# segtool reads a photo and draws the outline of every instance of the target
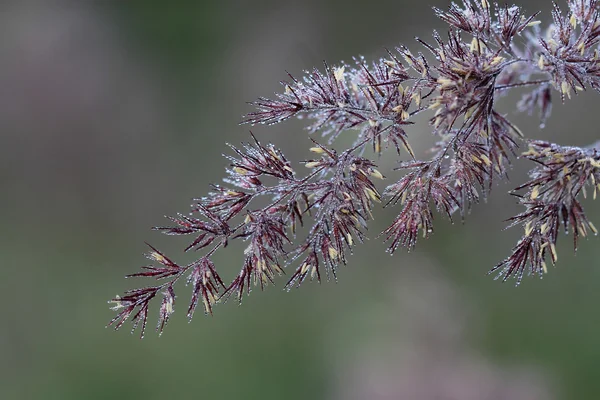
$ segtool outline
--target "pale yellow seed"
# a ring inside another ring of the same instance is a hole
[[[215,303],[218,301],[218,295],[211,292],[208,293],[209,300],[210,304]]]
[[[570,20],[569,18],[570,23],[574,29],[577,27],[577,20],[575,14],[571,14]]]
[[[365,188],[365,193],[373,200],[377,202],[380,202],[380,197],[378,193],[373,190],[369,188]]]
[[[414,153],[412,148],[410,144],[408,143],[404,143],[403,141],[403,146],[406,151],[414,158]]]
[[[336,81],[341,82],[344,78],[345,66],[342,66],[342,67],[335,69],[334,74]]]
[[[463,74],[467,71],[464,68],[459,66],[460,67],[452,67],[451,69],[452,71],[457,73],[459,74]]]
[[[151,254],[150,252],[150,258],[160,263],[164,263],[166,261],[165,257],[160,254],[156,252],[152,252]]]
[[[421,103],[421,97],[420,93],[412,93],[414,94],[410,97],[414,100],[417,107],[420,107]]]
[[[264,271],[267,270],[267,265],[265,261],[263,260],[259,260],[257,264],[257,266],[260,268],[258,269]]]
[[[478,49],[479,42],[477,38],[473,38],[470,45],[470,51],[473,52]]]
[[[281,158],[273,148],[271,148],[270,147],[269,152],[272,156],[278,160],[281,160]]]
[[[440,77],[439,79],[438,77],[438,83],[441,85],[442,89],[447,87],[452,86],[456,83],[455,82],[447,78]]]
[[[528,151],[522,153],[522,156],[536,156],[538,154],[531,145],[530,147],[529,145]]]
[[[432,110],[439,107],[440,105],[441,107],[441,101],[440,103],[439,99],[437,100],[431,104],[428,108]],[[439,83],[439,78],[438,81]]]
[[[304,274],[309,270],[310,266],[309,264],[305,263],[303,263],[302,267],[301,265],[300,273],[303,274]]]
[[[235,167],[233,168],[234,172],[235,172],[241,175],[247,175],[249,171],[246,169],[242,167]]]
[[[475,110],[476,110],[477,106],[472,106],[474,107],[470,107],[465,114],[464,118],[465,120],[469,120]]]
[[[539,186],[536,185],[533,189],[531,193],[530,198],[531,200],[535,200],[539,195]]]
[[[490,63],[491,66],[494,66],[506,60],[503,57],[499,56],[495,57],[494,57]]]
[[[544,250],[548,245],[548,243],[547,242],[543,243],[540,247],[539,254],[537,255],[541,258],[542,258],[544,251]]]
[[[167,314],[171,314],[174,312],[173,307],[173,298],[171,297],[169,297],[165,305],[166,310]]]
[[[533,230],[532,225],[531,227],[531,222],[527,222],[524,229],[525,233],[525,236],[529,236]]]
[[[328,249],[328,251],[330,258],[336,260],[338,256],[338,252],[335,248],[330,246]]]
[[[376,169],[371,169],[370,174],[372,176],[379,179],[384,179],[384,176]]]
[[[568,96],[568,98],[571,98],[570,90],[570,86],[567,81],[563,81],[561,85],[561,91],[563,94]]]
[[[404,191],[401,198],[401,204],[404,204],[406,200],[408,193],[407,191]]]

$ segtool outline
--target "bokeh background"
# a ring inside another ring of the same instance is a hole
[[[180,253],[187,239],[165,237],[148,229],[166,222],[161,216],[187,210],[191,198],[201,195],[223,176],[225,142],[248,140],[248,127],[237,124],[250,108],[245,102],[278,91],[286,70],[296,74],[327,59],[331,64],[361,54],[370,59],[383,56],[385,48],[406,42],[416,49],[413,36],[428,37],[432,28],[442,29],[429,6],[447,7],[444,1],[355,0],[299,1],[74,1],[34,1],[3,1],[0,5],[0,287],[0,399],[149,399],[175,398],[252,399],[596,399],[600,390],[600,343],[598,238],[585,239],[574,257],[569,239],[561,241],[559,263],[543,280],[527,279],[519,288],[493,281],[485,272],[508,254],[519,235],[518,229],[503,231],[504,221],[519,209],[506,191],[525,179],[527,162],[516,161],[511,184],[497,185],[487,203],[476,206],[464,226],[438,219],[434,236],[409,254],[387,255],[378,239],[358,247],[348,267],[341,269],[339,283],[308,284],[287,294],[281,290],[286,278],[264,292],[254,291],[241,308],[232,302],[218,306],[214,318],[198,314],[190,325],[180,308],[160,339],[150,327],[146,339],[103,327],[113,315],[106,300],[140,283],[122,278],[144,264],[145,239],[185,264],[193,256]],[[598,98],[586,95],[556,107],[546,129],[540,130],[536,119],[517,114],[513,119],[528,136],[581,146],[596,141]],[[296,120],[280,126],[253,129],[258,138],[277,144],[295,161],[307,158],[308,136]],[[225,276],[232,277],[241,265],[241,252],[230,251],[214,260]],[[416,126],[410,137],[421,154],[432,141],[426,126]],[[372,230],[372,240],[398,210],[378,210]],[[548,20],[549,2],[526,1],[528,10],[543,9]],[[600,221],[600,207],[590,203],[587,208],[592,220]],[[394,157],[381,159],[381,171],[392,170]],[[506,113],[514,114],[515,97],[504,100]],[[189,290],[179,287],[179,304],[186,304]]]

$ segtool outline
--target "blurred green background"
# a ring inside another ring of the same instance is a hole
[[[378,239],[359,246],[348,267],[339,272],[340,283],[309,284],[285,294],[281,289],[286,278],[264,292],[255,291],[239,308],[232,302],[217,307],[213,318],[198,313],[190,325],[180,307],[161,338],[153,332],[154,314],[145,339],[103,327],[113,315],[106,300],[143,282],[122,279],[144,263],[145,239],[185,264],[194,255],[180,253],[187,240],[165,237],[147,228],[165,223],[161,216],[187,210],[191,198],[202,195],[223,176],[225,142],[248,140],[248,128],[237,124],[250,108],[244,102],[278,91],[286,70],[296,74],[327,59],[331,64],[362,53],[370,59],[383,56],[385,48],[404,42],[416,49],[412,36],[428,37],[432,28],[442,29],[429,6],[447,7],[444,1],[241,1],[121,2],[120,1],[5,1],[0,6],[0,185],[0,254],[2,259],[0,353],[0,399],[146,399],[179,398],[250,399],[596,399],[600,390],[600,318],[596,310],[600,302],[597,238],[583,241],[575,257],[568,239],[559,246],[560,262],[543,280],[527,279],[520,288],[493,281],[485,272],[508,254],[520,234],[517,230],[503,231],[504,221],[519,209],[505,192],[525,179],[527,163],[517,160],[510,184],[495,186],[489,201],[476,207],[464,226],[437,219],[436,234],[412,253],[389,257]],[[515,115],[514,120],[528,136],[583,146],[597,140],[597,97],[581,96],[563,106],[557,104],[547,128],[541,132],[534,117]],[[293,160],[303,160],[310,144],[301,124],[294,120],[281,126],[253,129],[258,138],[276,143]],[[241,252],[230,251],[214,259],[227,278],[233,276],[241,264]],[[410,132],[416,150],[422,154],[432,141],[425,125]],[[378,211],[370,236],[372,240],[397,210]],[[549,2],[527,1],[529,11],[543,10],[548,20]],[[381,159],[381,170],[393,178],[394,157]],[[179,307],[188,301],[189,288],[179,287]],[[514,115],[515,97],[505,100],[505,111]],[[599,221],[598,205],[587,206],[591,219]]]

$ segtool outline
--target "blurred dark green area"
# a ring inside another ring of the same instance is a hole
[[[0,333],[0,399],[147,399],[195,397],[225,399],[420,399],[437,390],[479,400],[484,392],[505,393],[513,399],[597,399],[600,320],[596,311],[599,301],[598,238],[583,240],[575,257],[568,238],[559,245],[559,264],[542,280],[526,279],[520,288],[493,281],[485,271],[506,256],[520,234],[515,230],[502,231],[505,220],[519,209],[505,192],[524,179],[527,165],[517,160],[510,185],[497,185],[487,203],[476,206],[464,225],[437,219],[436,234],[411,254],[387,255],[376,237],[397,210],[380,210],[371,229],[371,240],[359,247],[337,283],[305,284],[301,289],[283,293],[284,278],[263,293],[256,289],[240,308],[232,302],[216,307],[214,318],[199,315],[188,325],[184,313],[190,288],[179,287],[177,311],[162,337],[155,336],[151,319],[146,339],[103,328],[113,315],[106,300],[140,283],[122,278],[144,264],[145,239],[183,263],[194,257],[180,253],[187,240],[160,236],[147,228],[165,223],[161,216],[187,210],[191,198],[202,195],[223,176],[225,142],[238,143],[249,138],[247,126],[237,126],[248,107],[245,102],[278,91],[286,70],[296,74],[327,59],[331,63],[360,54],[373,58],[382,56],[385,48],[404,42],[415,48],[413,36],[429,37],[431,28],[442,29],[429,6],[446,7],[443,1],[309,1],[151,2],[56,2],[8,2],[0,5],[0,72],[1,182],[2,326]],[[517,114],[513,119],[530,138],[545,138],[564,144],[584,145],[597,140],[597,97],[590,95],[556,107],[546,130],[539,130],[536,119]],[[260,139],[276,143],[293,161],[307,158],[308,136],[298,121],[279,126],[251,128]],[[241,264],[241,248],[235,248],[214,260],[229,278]],[[414,148],[422,153],[431,141],[425,126],[413,130]],[[547,19],[549,5],[540,1],[525,4],[530,11],[543,10]],[[599,209],[590,199],[586,204],[591,220],[599,221]],[[382,172],[392,170],[393,157],[380,160]],[[506,112],[514,115],[514,99],[506,99]]]

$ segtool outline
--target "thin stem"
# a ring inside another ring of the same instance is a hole
[[[538,80],[522,82],[514,83],[515,84],[500,85],[495,87],[495,90],[503,90],[518,87],[535,85],[539,85],[546,84],[552,82],[548,79],[544,79],[546,80]]]

